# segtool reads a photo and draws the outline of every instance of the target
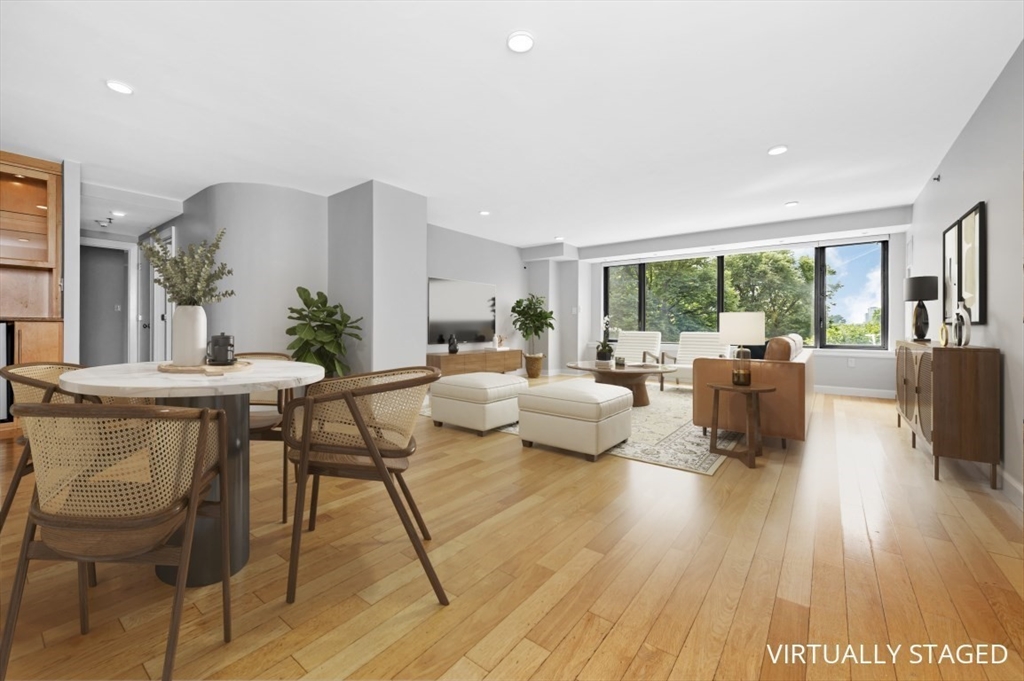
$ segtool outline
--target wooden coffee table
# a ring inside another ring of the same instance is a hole
[[[669,367],[657,364],[628,364],[622,367],[598,367],[596,362],[592,360],[582,360],[577,362],[567,364],[567,368],[590,372],[595,375],[595,382],[616,385],[628,388],[633,392],[633,407],[649,406],[650,400],[645,382],[650,376],[673,372],[676,367]]]

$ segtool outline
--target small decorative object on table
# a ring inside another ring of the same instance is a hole
[[[600,361],[607,361],[612,359],[614,350],[611,344],[606,339],[598,343],[596,357]]]
[[[965,305],[964,301],[960,301],[956,309],[953,326],[953,333],[956,346],[960,347],[964,347],[969,345],[971,333],[971,312]]]
[[[222,333],[211,337],[207,347],[207,364],[215,366],[224,366],[234,364],[235,360],[234,353],[234,341],[233,336]]]
[[[450,354],[457,354],[459,350],[457,341],[453,333],[448,337],[448,350]]]
[[[616,356],[618,357],[615,357],[615,366],[620,368],[625,367],[626,363],[625,357],[620,356]]]
[[[940,325],[939,334],[939,343],[941,347],[947,347],[949,338],[948,337],[948,328],[945,323]]]
[[[218,302],[235,294],[233,290],[217,291],[217,282],[234,272],[223,263],[215,264],[214,257],[225,235],[225,230],[221,229],[211,244],[204,240],[199,244],[189,244],[187,251],[179,248],[176,254],[172,253],[169,241],[160,238],[153,234],[153,243],[140,243],[140,249],[150,262],[155,272],[154,281],[165,290],[169,301],[176,305],[172,323],[172,363],[176,366],[200,366],[205,364],[207,351],[206,313],[201,306],[205,303]]]

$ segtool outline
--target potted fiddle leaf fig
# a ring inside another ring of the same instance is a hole
[[[534,345],[534,338],[539,338],[544,331],[554,329],[554,313],[547,309],[545,298],[532,293],[526,298],[522,298],[516,301],[511,310],[513,327],[522,334],[523,338],[528,342],[530,352],[524,355],[528,377],[535,378],[540,377],[544,353],[533,353]]]
[[[341,304],[329,305],[327,295],[320,291],[314,296],[305,287],[298,287],[297,292],[304,307],[290,307],[288,319],[296,321],[295,325],[286,329],[286,334],[297,337],[287,346],[295,360],[323,366],[327,376],[343,376],[351,369],[345,362],[346,350],[346,338],[362,339],[355,331],[361,331],[362,317],[355,319],[345,312]]]

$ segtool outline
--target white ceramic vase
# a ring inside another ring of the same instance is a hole
[[[207,345],[207,320],[205,312],[202,306],[190,306],[180,305],[175,308],[173,316],[171,357],[173,366],[198,366],[205,365]]]

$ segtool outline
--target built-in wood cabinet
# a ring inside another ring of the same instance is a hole
[[[427,365],[440,369],[443,375],[450,375],[477,372],[494,372],[501,373],[517,370],[522,367],[522,351],[518,349],[511,349],[506,351],[465,351],[454,354],[446,353],[431,353],[427,355]]]
[[[0,320],[29,318],[62,319],[61,298],[62,170],[60,164],[0,151],[0,293]]]
[[[991,464],[991,488],[997,487],[997,467],[1000,455],[1001,377],[1001,358],[999,349],[980,347],[944,347],[898,340],[896,350],[897,425],[905,423],[911,429],[912,446],[916,447],[918,435],[930,445],[934,461],[934,477],[938,481],[940,456]]]

